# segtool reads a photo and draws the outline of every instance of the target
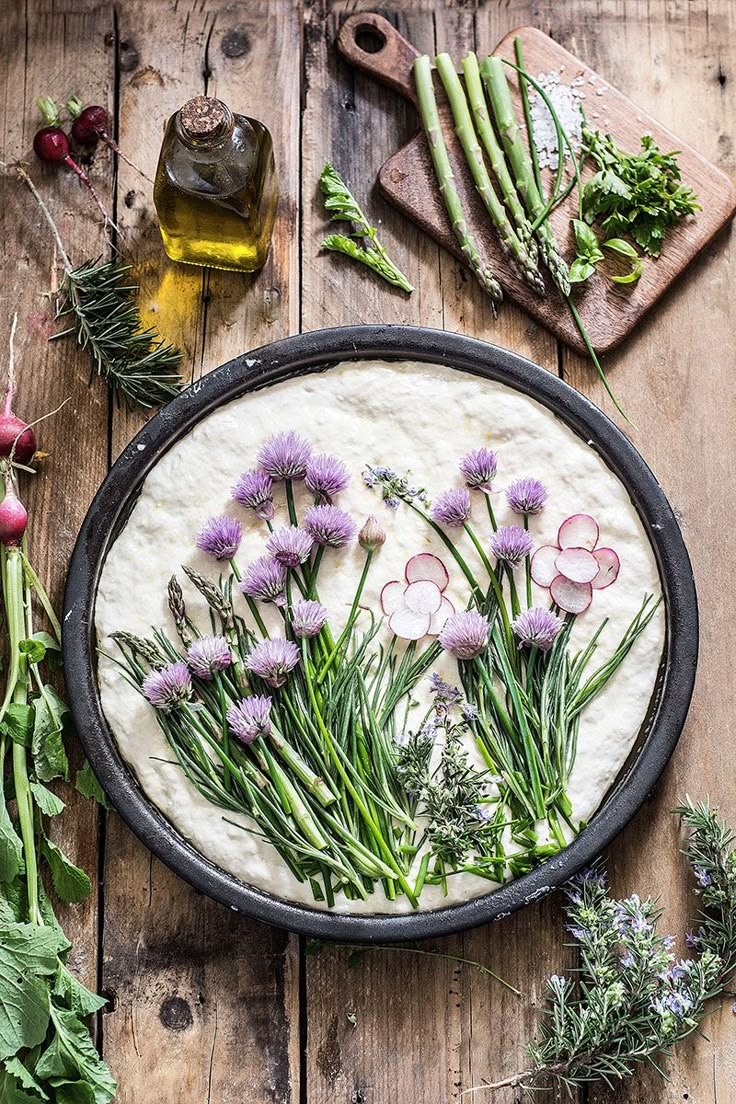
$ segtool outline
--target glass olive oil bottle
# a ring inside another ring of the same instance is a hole
[[[154,199],[166,254],[175,261],[224,269],[252,272],[262,268],[268,253],[278,201],[278,190],[271,135],[265,126],[256,120],[233,112],[219,100],[202,96],[189,101],[170,118],[164,137],[155,179]]]

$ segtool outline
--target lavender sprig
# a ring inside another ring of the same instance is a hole
[[[691,864],[703,905],[696,934],[687,939],[698,956],[679,960],[672,951],[674,940],[657,932],[661,911],[654,900],[633,896],[618,901],[609,896],[604,872],[598,868],[578,874],[567,889],[567,928],[580,949],[580,965],[574,980],[555,975],[548,980],[548,1000],[537,1037],[527,1048],[533,1066],[518,1074],[484,1088],[520,1086],[528,1090],[564,1087],[571,1091],[590,1082],[603,1081],[610,1087],[632,1075],[644,1060],[658,1068],[657,1056],[670,1054],[672,1047],[698,1029],[709,1002],[725,993],[736,964],[736,852],[733,832],[707,801],[695,804],[687,797],[685,806],[677,810],[689,835],[683,850]]]

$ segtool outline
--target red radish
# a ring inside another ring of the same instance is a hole
[[[44,98],[36,101],[45,120],[51,124],[40,129],[34,137],[33,149],[39,159],[48,163],[64,163],[76,174],[88,190],[103,216],[105,226],[110,225],[117,230],[104,207],[87,173],[71,157],[67,136],[58,124],[59,119],[54,102]]]
[[[572,582],[581,583],[588,583],[593,581],[599,573],[600,566],[594,554],[584,548],[569,547],[562,550],[556,558],[555,563],[559,573],[563,575]]]
[[[531,575],[534,582],[541,587],[548,588],[559,572],[556,566],[556,560],[560,553],[560,548],[552,545],[547,545],[539,548],[535,553],[531,562]]]
[[[417,640],[426,635],[429,629],[431,617],[428,613],[420,613],[410,610],[405,605],[392,614],[389,620],[389,627],[396,636],[408,640]]]
[[[443,562],[435,555],[428,553],[422,553],[411,557],[407,562],[405,570],[405,577],[408,584],[426,580],[435,583],[441,592],[445,590],[449,582],[449,575]]]
[[[6,548],[19,546],[26,531],[28,519],[27,511],[16,495],[11,481],[6,475],[5,484],[6,490],[4,498],[0,504],[0,542]]]
[[[605,547],[594,550],[593,554],[599,565],[599,573],[592,582],[593,589],[598,590],[604,589],[611,585],[615,581],[618,576],[620,568],[620,560],[616,552],[610,548]]]
[[[15,415],[12,410],[15,382],[14,342],[17,323],[17,314],[14,314],[11,327],[6,394],[0,418],[0,456],[14,460],[22,464],[27,464],[32,459],[37,447],[36,437],[33,429]]]
[[[455,613],[455,607],[446,597],[442,597],[442,601],[439,610],[432,615],[427,635],[434,636],[438,635],[444,626],[447,619]]]
[[[404,593],[403,600],[406,607],[414,612],[425,613],[432,615],[440,610],[442,599],[442,595],[436,584],[429,580],[419,580],[407,586]]]
[[[382,610],[385,615],[389,616],[403,605],[403,599],[406,588],[405,584],[397,580],[390,580],[382,589],[380,595],[380,602]]]
[[[67,103],[67,109],[70,115],[74,120],[71,130],[73,140],[81,145],[93,146],[101,140],[120,157],[146,179],[151,180],[148,176],[126,156],[111,135],[111,119],[106,109],[100,105],[91,105],[84,108],[78,98],[72,97]]]
[[[583,612],[590,606],[592,599],[592,588],[590,583],[575,583],[559,574],[552,582],[550,589],[550,595],[559,608],[565,612],[572,614],[579,614]]]
[[[581,547],[592,552],[596,546],[599,538],[599,527],[594,518],[586,514],[576,514],[566,519],[561,525],[558,535],[558,544],[560,549],[565,549],[571,547]]]

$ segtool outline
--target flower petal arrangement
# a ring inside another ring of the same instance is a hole
[[[183,572],[210,614],[203,625],[175,576],[167,589],[174,630],[158,627],[145,639],[126,631],[115,634],[120,668],[154,712],[177,767],[205,800],[273,846],[291,875],[328,909],[338,900],[368,901],[376,894],[416,909],[427,886],[447,893],[450,878],[467,873],[495,884],[524,873],[564,848],[581,826],[568,792],[582,718],[652,621],[659,601],[645,593],[604,663],[593,660],[606,620],[592,630],[587,646],[576,649],[572,634],[577,618],[587,616],[593,593],[615,583],[621,564],[589,514],[574,514],[560,524],[556,544],[540,544],[534,530],[555,504],[545,483],[533,476],[514,479],[502,492],[495,484],[502,464],[496,451],[481,445],[459,460],[458,483],[435,495],[389,466],[365,465],[361,479],[387,509],[385,527],[374,513],[360,520],[348,509],[352,474],[343,459],[289,428],[265,439],[232,485],[231,511],[205,520],[191,540],[212,566],[208,575],[186,565]],[[403,526],[406,510],[443,555],[420,549],[404,562],[403,577],[375,579],[378,564]],[[342,605],[322,597],[344,575]],[[246,532],[252,557],[254,533],[261,552],[241,565]]]

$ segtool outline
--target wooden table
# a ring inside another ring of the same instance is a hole
[[[125,249],[138,264],[144,313],[185,350],[185,376],[193,379],[241,351],[303,329],[375,321],[423,324],[480,336],[520,352],[564,377],[610,411],[591,369],[509,304],[494,325],[488,304],[464,269],[390,209],[371,186],[379,166],[417,127],[409,106],[338,61],[333,44],[341,18],[367,3],[282,0],[118,0],[28,0],[3,5],[2,158],[28,157],[36,124],[34,98],[42,93],[63,100],[71,90],[111,108],[123,149],[152,175],[166,117],[191,95],[206,92],[262,119],[273,130],[284,192],[273,249],[265,270],[254,278],[173,266],[163,256],[148,184],[122,162],[116,179],[106,150],[97,153],[90,174],[125,231]],[[97,1026],[99,1043],[119,1079],[121,1103],[212,1104],[443,1104],[485,1078],[503,1077],[520,1067],[522,1045],[533,1030],[545,976],[573,965],[563,947],[559,895],[497,924],[437,944],[443,951],[486,962],[524,990],[520,1000],[465,965],[406,953],[373,951],[351,968],[342,949],[306,957],[299,939],[245,920],[197,894],[151,857],[119,820],[72,794],[63,828],[65,846],[98,879],[91,901],[64,916],[75,943],[73,966],[111,999]],[[687,729],[662,784],[607,857],[616,891],[662,894],[671,931],[684,931],[693,905],[672,807],[684,794],[710,795],[736,821],[733,689],[736,645],[732,580],[736,420],[732,345],[733,257],[726,233],[606,366],[637,427],[633,440],[658,474],[680,517],[697,573],[703,622],[700,675]],[[486,3],[394,0],[381,8],[420,49],[488,52],[509,29],[529,22],[547,31],[733,175],[735,164],[736,5],[727,0],[496,0]],[[19,310],[20,412],[42,413],[70,395],[69,406],[40,432],[50,455],[32,489],[33,555],[59,600],[67,560],[81,519],[109,464],[141,422],[110,406],[102,387],[87,388],[88,362],[68,345],[46,345],[51,326],[47,293],[58,277],[53,250],[30,197],[19,185],[4,182],[1,234],[6,253],[0,324],[3,350],[13,309]],[[728,1005],[707,1022],[708,1041],[693,1037],[666,1065],[668,1084],[648,1069],[614,1095],[590,1088],[586,1101],[723,1104],[736,1101],[736,1022]],[[385,241],[418,290],[408,300],[345,259],[318,252],[324,222],[316,194],[319,171],[329,156],[383,226]],[[32,167],[75,257],[83,260],[104,248],[93,210],[72,175]]]

